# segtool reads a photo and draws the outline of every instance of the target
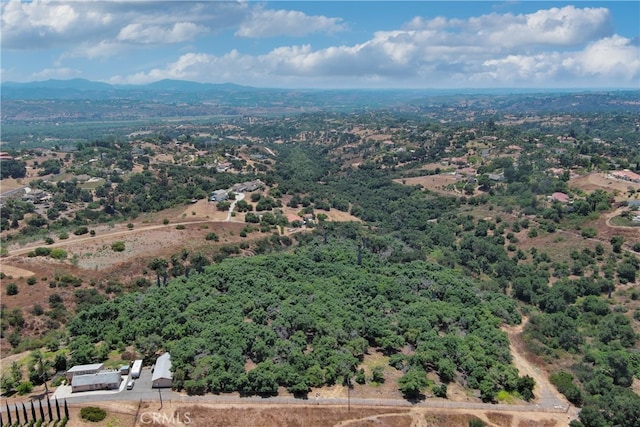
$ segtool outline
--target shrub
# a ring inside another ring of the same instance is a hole
[[[37,280],[35,277],[32,276],[27,279],[27,284],[31,286],[36,284]]]
[[[134,224],[132,223],[128,223],[127,226],[127,228],[131,230],[132,229],[134,228]]]
[[[447,397],[447,385],[443,383],[439,385],[435,385],[431,388],[433,393],[436,397],[445,398]]]
[[[16,390],[19,395],[24,395],[30,393],[33,389],[33,384],[29,381],[24,381],[19,384],[16,388]]]
[[[230,209],[231,203],[227,201],[222,201],[217,203],[216,207],[218,211],[227,211]]]
[[[80,414],[82,419],[87,421],[94,422],[100,422],[106,418],[106,411],[98,407],[93,407],[85,407],[81,409]]]
[[[121,252],[125,250],[125,243],[122,241],[116,241],[111,244],[111,249],[115,252]]]
[[[67,258],[67,252],[64,250],[60,248],[55,248],[57,249],[53,249],[50,254],[51,258],[58,259],[62,260]]]
[[[373,366],[372,372],[371,381],[375,383],[384,383],[384,367],[379,365],[374,367]]]
[[[9,283],[7,286],[6,290],[6,294],[10,296],[15,295],[17,295],[19,291],[16,283]]]
[[[88,228],[83,226],[84,227],[81,227],[77,228],[74,232],[75,235],[83,235],[88,233],[89,232]]]
[[[44,240],[44,242],[48,245],[50,245],[54,243],[54,240],[50,237],[46,237]]]
[[[167,218],[163,219],[162,223],[164,224],[162,225],[166,225],[169,224],[169,219],[165,219]]]
[[[59,239],[63,240],[68,239],[69,236],[67,232],[61,232],[58,236]]]
[[[183,230],[185,229],[185,225],[183,224],[178,224],[176,227],[177,230]]]
[[[595,228],[591,227],[587,227],[583,229],[582,228],[581,235],[584,238],[593,238],[597,235],[597,231]]]
[[[207,234],[205,238],[206,240],[219,241],[219,239],[218,235],[214,232],[211,232]]]
[[[35,254],[35,256],[49,256],[51,252],[51,249],[49,248],[41,247],[37,247],[34,252]]]
[[[581,406],[583,398],[581,390],[573,383],[573,376],[565,371],[561,371],[550,375],[550,381],[569,401],[577,406]]]

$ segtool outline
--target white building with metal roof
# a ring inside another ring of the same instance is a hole
[[[97,373],[80,375],[74,375],[71,381],[72,393],[85,391],[118,389],[121,382],[121,376],[119,371],[102,371]]]
[[[152,376],[152,388],[167,388],[172,386],[172,378],[170,354],[167,352],[157,358]]]
[[[93,364],[77,365],[67,370],[66,375],[68,381],[71,381],[74,376],[78,375],[93,374],[97,373],[103,369],[104,363],[95,363]]]

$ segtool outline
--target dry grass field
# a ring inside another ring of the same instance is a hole
[[[495,427],[560,427],[568,425],[566,413],[536,413],[509,411],[485,411],[470,409],[445,409],[418,407],[350,406],[343,405],[283,404],[217,404],[213,402],[192,403],[169,402],[159,411],[156,402],[142,402],[138,411],[137,403],[125,402],[105,402],[95,405],[107,410],[107,417],[103,421],[96,423],[83,421],[79,415],[80,406],[70,405],[70,416],[69,427],[140,427],[144,426],[161,427],[179,426],[208,427],[363,427],[371,426],[388,427],[410,427],[414,426],[435,427],[467,427],[470,420],[476,419],[483,420],[487,425]]]
[[[629,199],[627,193],[629,188],[633,188],[636,191],[640,190],[640,184],[626,181],[606,176],[601,173],[592,173],[574,178],[569,181],[569,187],[572,188],[579,189],[587,193],[590,193],[598,189],[601,189],[616,194],[616,201],[620,201]]]

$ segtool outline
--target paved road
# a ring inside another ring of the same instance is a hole
[[[428,399],[415,403],[400,399],[360,398],[337,397],[325,398],[315,397],[312,392],[307,399],[279,396],[264,398],[258,396],[242,397],[235,395],[218,395],[210,394],[203,396],[188,396],[175,392],[170,389],[151,389],[151,371],[149,367],[142,370],[140,378],[135,380],[135,385],[132,391],[124,388],[129,377],[124,378],[119,391],[101,391],[74,393],[70,393],[70,387],[58,387],[50,398],[56,398],[60,401],[65,400],[70,404],[77,404],[112,401],[157,402],[158,407],[168,402],[225,404],[276,405],[341,405],[364,406],[406,407],[443,408],[457,409],[528,412],[554,412],[558,413],[567,412],[569,406],[561,405],[556,401],[551,405],[546,405],[543,400],[535,404],[526,404],[516,405],[450,401],[442,399]],[[3,404],[0,412],[7,411]],[[10,407],[13,412],[12,402],[8,401]]]
[[[112,393],[88,392],[75,394],[65,399],[70,404],[76,404],[113,401],[134,401],[157,402],[158,407],[168,402],[225,404],[274,405],[336,405],[396,407],[411,407],[480,410],[522,412],[565,413],[570,409],[564,405],[551,408],[543,408],[536,404],[516,405],[450,401],[441,399],[428,399],[415,403],[398,399],[354,398],[337,397],[333,398],[317,398],[312,396],[306,399],[279,396],[264,398],[257,396],[243,397],[224,395],[187,396],[174,392],[169,389],[149,389],[143,390],[136,384],[135,390]],[[6,407],[0,407],[0,412],[6,412]],[[13,404],[8,402],[10,408],[13,412]],[[17,406],[21,409],[21,405]]]

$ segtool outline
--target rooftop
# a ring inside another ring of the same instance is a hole
[[[74,376],[71,382],[72,386],[81,386],[94,384],[119,384],[121,379],[121,375],[119,371],[103,371],[98,373],[90,374],[78,375]]]
[[[152,377],[152,381],[163,378],[172,378],[170,354],[167,352],[158,357],[155,366]]]
[[[81,372],[95,370],[99,370],[103,367],[103,363],[93,363],[95,364],[76,365],[71,368],[66,373]]]

